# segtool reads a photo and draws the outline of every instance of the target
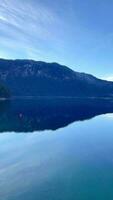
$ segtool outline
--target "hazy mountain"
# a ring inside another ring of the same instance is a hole
[[[88,97],[97,96],[101,97],[106,96],[112,96],[113,94],[113,82],[109,82],[107,81],[101,80],[91,75],[83,73],[76,72],[72,70],[65,66],[60,65],[56,63],[47,63],[39,61],[27,60],[10,60],[0,59],[0,81],[6,85],[9,89],[11,91],[11,95],[14,96],[62,96],[83,97]]]

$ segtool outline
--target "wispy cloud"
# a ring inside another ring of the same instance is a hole
[[[1,14],[0,19],[0,21],[7,21],[7,19],[3,16]]]
[[[37,1],[38,3],[28,0],[27,2],[25,1],[19,0],[3,0],[5,1],[0,0],[0,37],[1,45],[6,48],[6,47],[12,50],[13,50],[14,47],[15,49],[19,47],[26,50],[26,54],[31,54],[28,52],[31,48],[32,52],[39,52],[43,51],[43,43],[46,51],[46,47],[50,48],[50,43],[54,43],[61,42],[58,33],[59,32],[55,30],[59,27],[60,22],[61,24],[59,17],[48,7],[44,5],[43,5]]]

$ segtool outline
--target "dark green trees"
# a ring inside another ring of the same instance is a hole
[[[10,96],[10,92],[9,91],[4,85],[0,84],[0,98],[9,98]]]

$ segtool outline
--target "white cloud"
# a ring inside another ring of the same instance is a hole
[[[113,75],[108,76],[101,78],[108,81],[113,81]]]
[[[113,121],[113,114],[111,113],[107,113],[109,114],[104,114],[103,116],[109,119],[112,119]]]
[[[4,16],[0,15],[0,21],[7,21],[7,20]]]

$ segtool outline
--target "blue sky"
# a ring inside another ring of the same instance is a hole
[[[5,58],[26,58],[45,61],[50,62],[57,62],[68,66],[77,71],[82,71],[96,75],[96,76],[108,79],[112,79],[113,75],[113,0],[44,0],[0,0],[0,57]]]

